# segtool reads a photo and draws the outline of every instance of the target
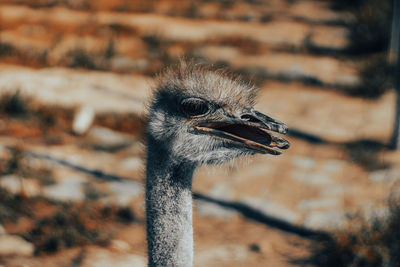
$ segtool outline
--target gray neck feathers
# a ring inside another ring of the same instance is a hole
[[[192,216],[192,179],[195,166],[192,164],[179,162],[172,159],[169,151],[165,144],[161,144],[150,137],[148,143],[146,173],[146,226],[147,234],[149,266],[153,267],[170,266],[189,267],[193,265],[193,239]]]

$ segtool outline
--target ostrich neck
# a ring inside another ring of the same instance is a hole
[[[148,138],[148,145],[146,171],[146,225],[148,249],[149,266],[182,266],[189,267],[193,265],[193,240],[192,217],[192,179],[195,166],[189,164],[177,163],[170,159],[168,151],[165,147],[165,144],[159,144],[150,138]]]

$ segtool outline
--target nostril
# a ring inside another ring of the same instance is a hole
[[[260,120],[253,116],[249,114],[245,114],[240,117],[243,120],[251,122],[261,122]]]

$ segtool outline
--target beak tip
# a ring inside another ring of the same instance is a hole
[[[288,144],[284,144],[286,145],[280,148],[282,149],[286,149],[290,148],[290,143],[286,143]]]
[[[289,131],[287,130],[289,130],[287,125],[286,124],[282,124],[284,125],[281,125],[280,133],[285,134]]]

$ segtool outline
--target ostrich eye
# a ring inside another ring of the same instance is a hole
[[[187,115],[192,116],[199,116],[207,114],[209,112],[209,108],[208,104],[204,100],[197,98],[188,98],[184,100],[181,103],[183,110]]]

